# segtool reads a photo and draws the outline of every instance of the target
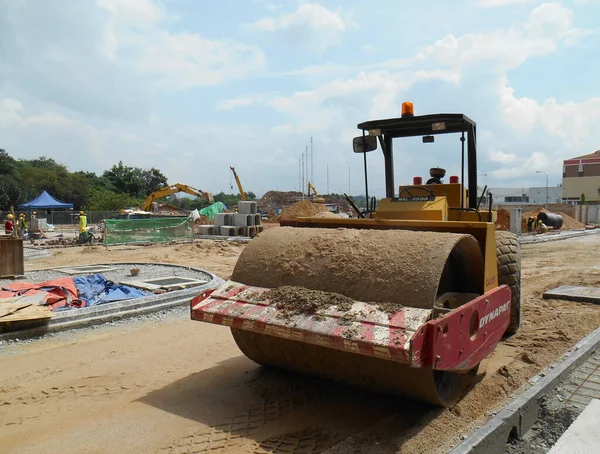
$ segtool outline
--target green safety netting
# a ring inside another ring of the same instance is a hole
[[[200,215],[205,216],[207,216],[210,220],[214,220],[214,215],[224,211],[226,207],[222,202],[215,202],[215,203],[211,205],[200,210],[199,211]]]
[[[105,220],[105,245],[128,243],[165,242],[180,240],[189,240],[193,239],[193,220],[190,218],[174,217],[170,218],[127,219],[109,219]]]

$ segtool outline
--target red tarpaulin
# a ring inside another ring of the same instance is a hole
[[[78,293],[73,280],[71,277],[66,277],[35,284],[27,282],[15,282],[2,287],[0,291],[0,298],[7,298],[22,295],[26,296],[46,292],[47,294],[41,302],[43,304],[49,306],[52,311],[53,309],[66,306],[81,307],[87,304],[78,298]]]

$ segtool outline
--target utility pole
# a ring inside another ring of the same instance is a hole
[[[348,195],[351,195],[351,168],[349,165],[348,172]]]
[[[299,175],[298,185],[299,183],[298,189],[300,193],[302,189],[301,178],[301,161],[300,157],[298,162],[299,166]]]
[[[327,194],[330,194],[329,189],[329,166],[327,163]]]
[[[313,145],[313,137],[311,136],[310,144],[311,152],[311,165],[310,180],[313,184],[314,185],[315,184],[314,177],[314,164]]]
[[[546,179],[546,196],[545,207],[548,208],[548,176],[546,172],[540,171],[536,171],[536,173],[542,173],[545,175]]]
[[[303,152],[302,157],[302,181],[301,188],[302,198],[304,201],[304,185],[305,167],[305,156]]]

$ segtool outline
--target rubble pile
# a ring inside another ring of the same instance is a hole
[[[323,204],[319,204],[308,201],[301,201],[295,203],[287,208],[286,208],[278,215],[269,219],[268,222],[276,222],[294,220],[300,217],[309,217],[321,212],[329,212],[328,208]]]

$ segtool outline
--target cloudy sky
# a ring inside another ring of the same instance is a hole
[[[600,25],[600,0],[545,2],[533,0],[470,0],[414,2],[391,0],[323,0],[316,2],[289,0],[0,0],[0,146],[19,159],[47,155],[71,168],[101,172],[119,160],[129,165],[161,168],[172,183],[179,182],[215,192],[231,190],[230,166],[235,166],[247,190],[262,193],[270,189],[298,190],[298,162],[313,136],[314,182],[320,192],[327,191],[327,165],[329,169],[329,191],[364,193],[362,156],[352,154],[351,138],[359,133],[355,125],[365,120],[399,116],[403,100],[414,102],[416,114],[444,112],[465,113],[478,123],[479,169],[484,185],[514,187],[543,186],[546,178],[535,171],[548,172],[551,186],[560,183],[563,159],[600,149]],[[460,160],[458,135],[423,145],[419,139],[396,140],[396,183],[409,182],[413,175],[426,175],[431,166],[441,166],[457,174]],[[384,192],[382,159],[379,151],[369,154],[370,189],[380,197]]]

